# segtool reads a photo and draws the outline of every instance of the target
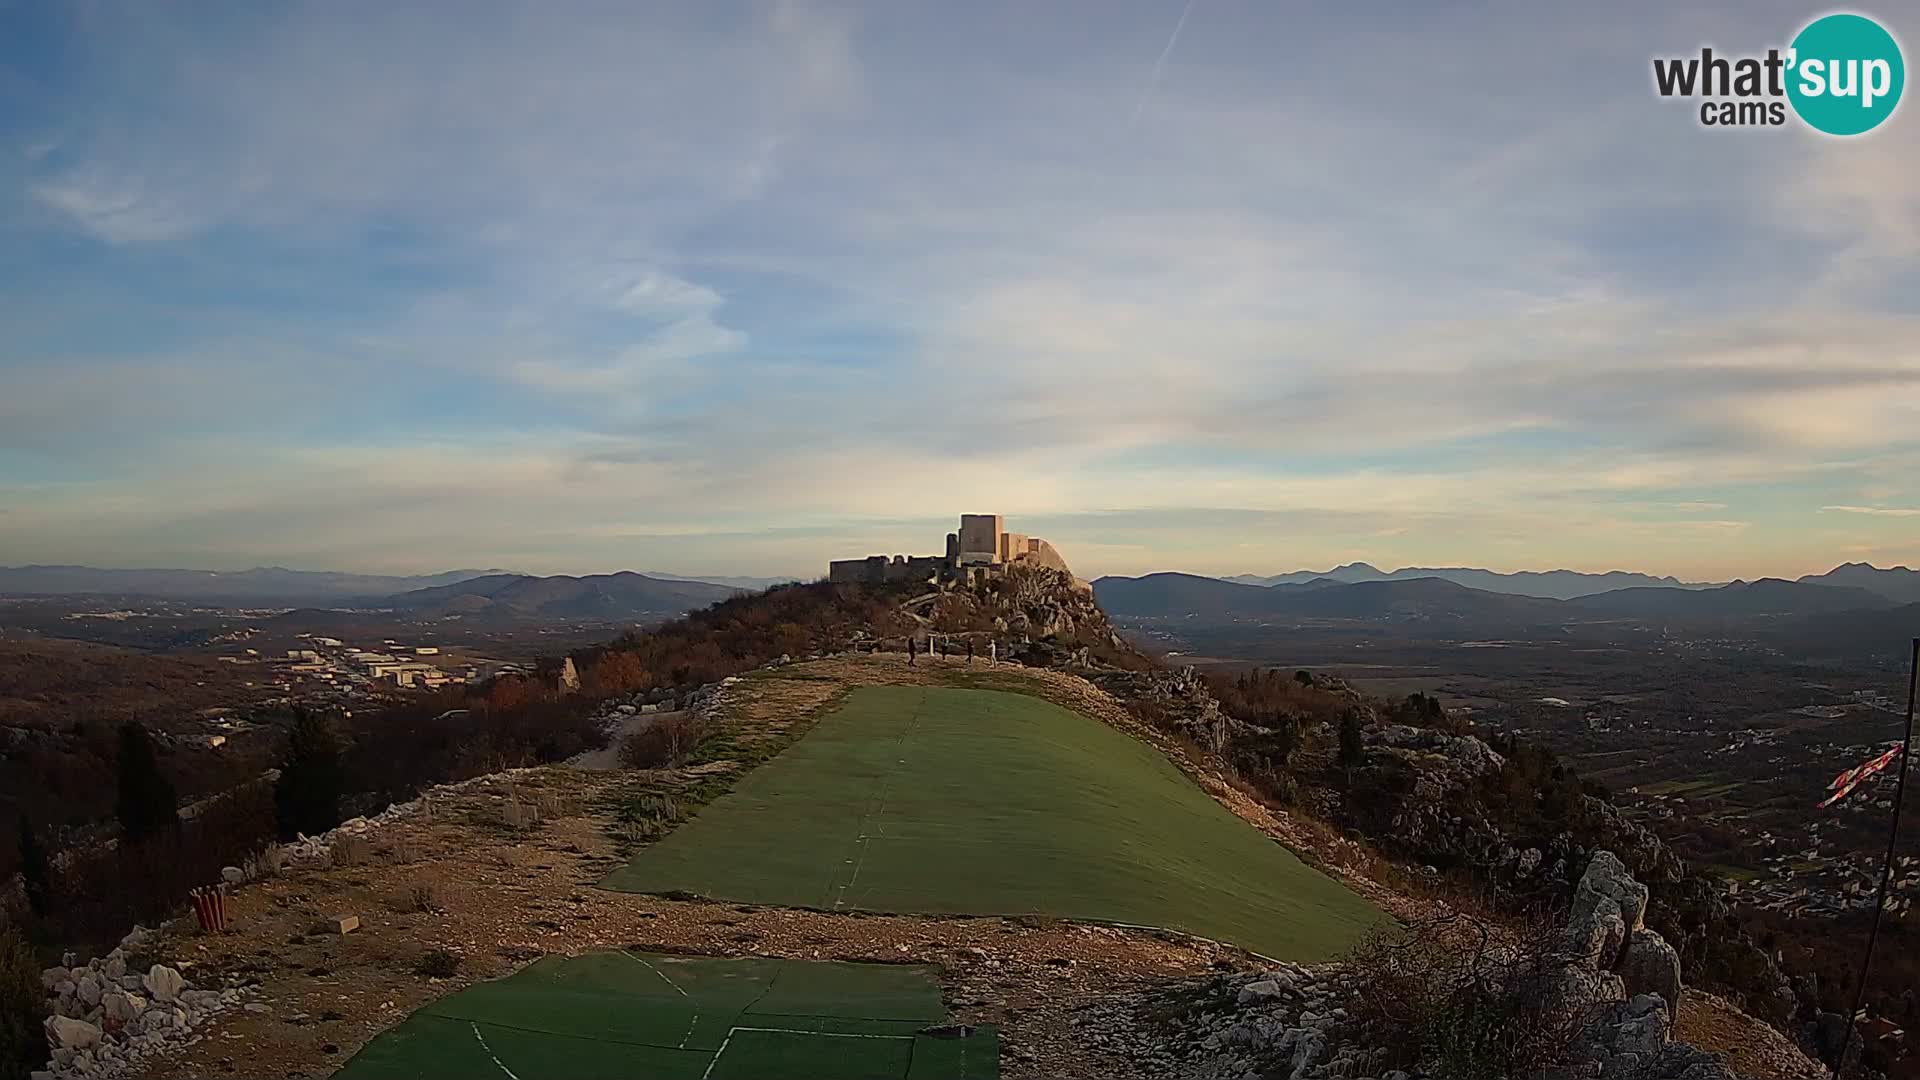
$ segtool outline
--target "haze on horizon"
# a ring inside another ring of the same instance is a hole
[[[832,556],[935,550],[958,512],[993,512],[1056,543],[1083,576],[1163,570],[1266,574],[1341,563],[1644,572],[1705,581],[1821,572],[1842,561],[1920,564],[1920,124],[1912,103],[1868,138],[1827,140],[1800,128],[1714,133],[1650,90],[1651,55],[1779,45],[1818,10],[1779,2],[1627,5],[1579,20],[1537,4],[1471,16],[1425,4],[1285,10],[1252,0],[950,5],[724,2],[618,6],[277,4],[207,20],[176,6],[0,3],[0,562],[237,569],[261,564],[394,573],[489,565],[545,573],[656,567],[677,572],[817,576]],[[1883,10],[1894,32],[1920,43],[1920,23]]]

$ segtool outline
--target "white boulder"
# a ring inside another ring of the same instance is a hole
[[[165,965],[155,964],[143,980],[144,986],[157,1002],[171,1003],[185,986],[185,980],[178,971]]]
[[[73,1051],[84,1051],[98,1044],[102,1035],[101,1028],[84,1021],[67,1017],[53,1016],[47,1019],[44,1026],[50,1046]]]

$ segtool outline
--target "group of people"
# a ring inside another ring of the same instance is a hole
[[[909,658],[909,666],[915,666],[918,656],[922,650],[917,638],[909,636],[907,640],[907,650]],[[966,640],[966,653],[968,666],[972,666],[976,656],[975,641],[969,636]],[[997,641],[990,641],[988,650],[990,663],[997,663]],[[939,643],[940,653],[943,657],[949,655],[950,641],[943,637]],[[929,635],[924,651],[929,656],[933,655],[934,646],[933,636]]]

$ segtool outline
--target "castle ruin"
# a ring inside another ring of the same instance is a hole
[[[944,556],[873,555],[862,559],[833,560],[829,568],[829,580],[838,583],[882,584],[950,580],[972,580],[1002,572],[1014,564],[1035,565],[1071,573],[1058,551],[1044,539],[1005,531],[1002,514],[962,514],[958,531],[947,534]]]

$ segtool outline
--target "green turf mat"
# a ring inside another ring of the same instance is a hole
[[[905,1080],[912,1065],[913,1038],[878,1036],[826,1036],[780,1031],[737,1029],[714,1064],[710,1080],[766,1080],[770,1078],[816,1078],[826,1080]]]
[[[1351,891],[1313,869],[1214,802],[1153,748],[1099,722],[1030,696],[993,691],[904,687],[862,687],[804,738],[604,881],[608,889],[660,893],[682,890],[729,900],[839,910],[972,914],[1038,914],[1170,928],[1228,941],[1280,958],[1311,962],[1339,955],[1387,917]]]
[[[540,960],[507,979],[479,985],[423,1008],[367,1045],[336,1075],[351,1080],[465,1080],[472,1077],[516,1077],[520,1080],[628,1080],[792,1080],[796,1077],[839,1080],[996,1080],[998,1034],[988,1027],[963,1040],[937,1039],[920,1033],[947,1018],[933,969],[922,966],[784,960],[695,958],[627,951]]]

